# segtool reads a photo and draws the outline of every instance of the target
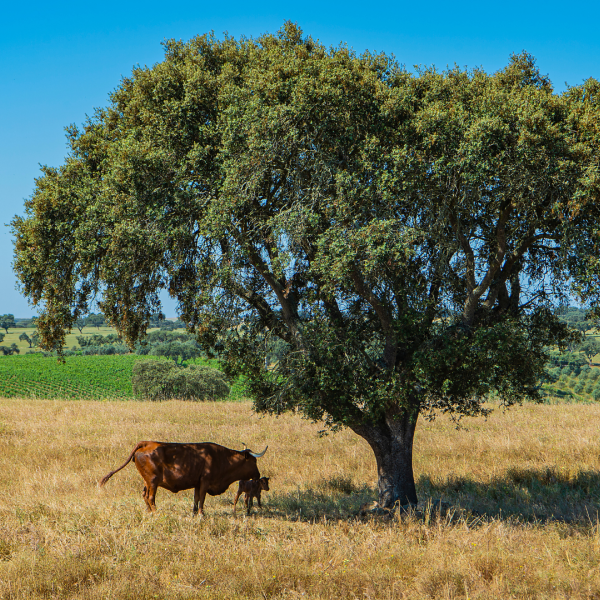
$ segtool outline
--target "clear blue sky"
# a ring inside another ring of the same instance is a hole
[[[487,2],[441,2],[436,0],[426,3],[397,1],[357,2],[252,2],[205,3],[182,0],[175,2],[117,2],[110,0],[99,3],[32,0],[28,3],[5,2],[2,9],[2,35],[0,39],[0,277],[0,313],[12,313],[19,317],[31,316],[35,311],[15,288],[16,280],[11,268],[13,245],[7,225],[15,214],[23,214],[23,200],[31,195],[40,164],[60,166],[66,153],[64,127],[71,123],[81,124],[94,108],[106,105],[108,94],[136,64],[151,65],[162,60],[162,40],[172,38],[185,40],[208,31],[253,37],[278,30],[286,19],[297,22],[305,32],[329,46],[344,42],[360,53],[366,49],[392,53],[409,68],[415,64],[434,65],[440,69],[456,64],[471,67],[480,66],[490,73],[505,66],[511,53],[526,50],[536,57],[542,73],[549,75],[559,93],[566,85],[577,85],[589,77],[600,79],[600,3],[586,0],[570,3],[553,1]],[[175,304],[167,298],[165,305],[166,316],[175,316]]]

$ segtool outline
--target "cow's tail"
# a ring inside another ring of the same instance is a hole
[[[99,481],[98,486],[100,487],[104,486],[107,481],[116,473],[122,469],[129,464],[129,463],[133,458],[135,454],[140,448],[144,446],[146,442],[139,442],[135,447],[126,461],[121,466],[114,470],[109,473]]]

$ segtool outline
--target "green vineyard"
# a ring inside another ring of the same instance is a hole
[[[59,363],[55,357],[45,357],[39,354],[0,356],[0,397],[85,399],[121,399],[125,400],[134,399],[131,380],[134,363],[139,360],[146,360],[152,357],[135,355],[81,356],[67,356],[64,363]],[[246,394],[243,383],[238,379],[232,383],[228,400],[242,400]],[[192,362],[218,368],[218,360],[197,359]]]
[[[66,362],[62,365],[55,358],[32,354],[20,356],[8,356],[0,358],[0,397],[54,398],[91,399],[133,399],[131,373],[134,362],[140,358],[134,355],[85,357],[81,356],[66,357]]]

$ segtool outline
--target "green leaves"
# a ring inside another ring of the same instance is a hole
[[[156,400],[178,399],[196,401],[221,399],[229,395],[230,388],[225,380],[222,372],[207,366],[190,366],[186,368],[170,363],[154,360],[138,361],[133,365],[132,382],[133,392],[138,398]]]
[[[600,110],[595,80],[557,96],[529,54],[516,55],[498,74],[464,70],[408,72],[387,55],[355,54],[343,46],[327,49],[288,22],[279,33],[252,40],[200,36],[187,43],[167,42],[164,61],[151,68],[136,69],[82,128],[68,128],[71,152],[64,166],[45,170],[26,206],[26,216],[12,221],[16,239],[15,266],[26,294],[45,309],[38,326],[45,347],[60,347],[66,332],[99,296],[102,310],[131,347],[144,334],[150,319],[160,308],[159,289],[166,289],[178,302],[182,317],[208,352],[217,352],[229,374],[243,373],[259,410],[278,412],[295,408],[332,426],[380,422],[404,411],[479,413],[484,396],[496,391],[507,405],[536,395],[548,346],[565,344],[570,334],[554,319],[550,308],[574,293],[589,304],[599,303]],[[265,365],[274,337],[282,341],[276,362]]]

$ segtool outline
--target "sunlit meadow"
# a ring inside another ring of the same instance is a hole
[[[319,438],[320,427],[293,415],[277,418],[255,416],[249,403],[214,403],[35,400],[1,399],[0,410],[0,598],[130,599],[255,598],[291,599],[378,598],[600,598],[600,510],[599,441],[600,405],[527,405],[504,413],[496,409],[490,418],[469,420],[461,431],[445,418],[419,423],[415,443],[415,472],[420,503],[416,513],[391,518],[360,516],[360,507],[376,499],[376,467],[369,446],[349,431]],[[271,492],[263,492],[263,509],[231,514],[235,485],[220,497],[207,497],[205,519],[192,518],[192,490],[175,495],[159,488],[156,515],[147,515],[141,493],[143,483],[133,464],[116,474],[101,491],[96,481],[125,460],[136,442],[145,439],[172,441],[213,441],[235,448],[269,449],[259,463],[262,474],[270,477]]]

